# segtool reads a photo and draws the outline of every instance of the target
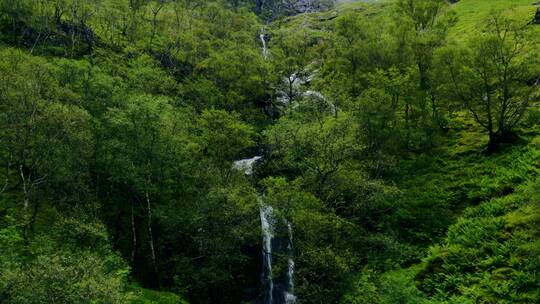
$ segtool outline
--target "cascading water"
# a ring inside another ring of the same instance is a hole
[[[260,194],[257,198],[259,206],[262,236],[262,268],[261,277],[262,285],[264,290],[262,300],[263,304],[292,304],[296,303],[296,297],[294,294],[294,274],[295,266],[293,258],[293,230],[290,222],[285,221],[287,228],[288,236],[288,240],[286,249],[288,258],[287,263],[287,273],[285,277],[276,284],[273,271],[274,255],[274,248],[281,249],[278,245],[279,239],[276,234],[279,222],[276,217],[273,207],[265,203],[263,198]],[[245,175],[252,175],[255,163],[260,160],[263,156],[256,156],[252,158],[234,161],[233,168],[244,172]],[[262,46],[262,54],[264,59],[268,59],[269,54],[264,27],[259,36]]]
[[[264,197],[259,195],[257,199],[259,204],[262,236],[262,267],[261,278],[263,289],[262,303],[267,304],[292,304],[296,303],[296,297],[294,294],[294,277],[295,265],[293,257],[293,231],[292,224],[288,221],[280,221],[285,223],[287,228],[286,252],[285,253],[288,258],[287,263],[287,271],[286,275],[274,278],[273,265],[275,258],[275,250],[279,250],[279,256],[283,249],[280,243],[283,243],[278,234],[279,222],[275,213],[273,207],[264,202]],[[242,171],[248,176],[253,174],[253,165],[263,157],[259,156],[234,162],[233,168]]]
[[[263,267],[261,277],[263,285],[266,290],[266,294],[264,296],[264,303],[274,303],[274,286],[272,268],[272,243],[274,236],[275,219],[274,219],[272,207],[264,204],[261,198],[259,198],[261,225],[263,236],[263,249],[262,253],[263,259]]]
[[[303,73],[296,72],[287,77],[283,77],[283,87],[286,89],[278,89],[276,92],[276,100],[278,107],[286,107],[292,104],[294,97],[301,97],[308,100],[314,100],[325,103],[330,111],[334,114],[336,113],[336,109],[333,103],[322,94],[320,92],[311,90],[302,91],[302,86],[308,84],[314,80],[317,74],[317,70],[307,73],[303,72]],[[260,32],[259,38],[261,42],[262,51],[262,55],[265,60],[269,58],[270,53],[267,42],[267,36],[264,26]]]
[[[259,37],[261,41],[262,47],[262,54],[264,59],[267,59],[269,54],[269,50],[268,49],[266,40],[266,36],[264,28],[263,28],[260,33]]]
[[[235,161],[233,165],[233,168],[237,170],[244,171],[245,175],[251,175],[253,172],[253,168],[254,164],[262,158],[262,156],[256,156],[252,158]]]
[[[285,304],[292,304],[296,302],[296,297],[294,294],[294,278],[295,264],[293,258],[293,233],[292,224],[289,222],[287,222],[287,227],[289,239],[289,242],[287,247],[289,256],[288,260],[287,283],[287,289],[285,292]]]

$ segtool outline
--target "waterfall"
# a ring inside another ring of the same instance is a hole
[[[272,304],[276,302],[274,302],[274,286],[272,268],[272,241],[274,237],[274,233],[275,221],[273,215],[273,209],[271,206],[265,205],[260,197],[259,198],[261,225],[263,236],[263,250],[262,254],[263,258],[263,268],[261,278],[263,285],[266,289],[266,294],[264,297],[264,303]]]
[[[257,199],[259,206],[262,236],[262,265],[261,280],[264,290],[262,304],[295,304],[297,299],[294,293],[294,277],[295,265],[293,257],[293,231],[292,224],[286,220],[284,222],[287,228],[286,252],[287,260],[287,272],[285,276],[279,279],[274,278],[273,268],[274,258],[274,249],[280,250],[282,247],[278,246],[281,241],[277,234],[278,226],[279,222],[274,211],[273,207],[265,203],[262,195],[258,195]],[[256,162],[263,158],[260,156],[256,156],[251,158],[239,160],[233,163],[233,169],[241,171],[248,176],[253,174],[253,168]]]
[[[317,100],[325,104],[329,110],[333,115],[336,115],[336,108],[334,104],[329,100],[321,93],[317,91],[316,91],[309,90],[304,93],[303,92],[303,97],[310,98]]]
[[[269,54],[269,51],[267,45],[265,30],[263,27],[259,36],[262,46],[262,54],[264,59],[267,59]]]
[[[247,159],[238,160],[233,163],[233,168],[237,170],[242,171],[247,175],[252,175],[253,171],[253,168],[254,164],[262,158],[262,156],[255,156],[255,157]]]
[[[318,102],[325,105],[326,109],[334,115],[336,114],[337,109],[333,102],[326,97],[321,92],[312,90],[302,90],[304,85],[309,85],[316,77],[316,70],[302,77],[299,73],[294,73],[288,77],[283,77],[282,84],[286,87],[288,91],[284,90],[278,90],[276,100],[278,105],[284,107],[291,106],[294,108],[298,105],[298,101],[293,103],[293,97],[301,98],[305,102]]]
[[[285,303],[288,304],[292,304],[296,303],[296,297],[294,294],[294,278],[295,264],[293,258],[293,231],[291,223],[287,221],[287,225],[289,240],[287,248],[289,252],[287,278],[287,289],[284,293]]]
[[[331,112],[335,115],[336,109],[333,103],[327,99],[324,95],[319,92],[310,90],[303,92],[300,90],[302,85],[308,84],[314,80],[316,76],[317,70],[316,70],[302,77],[301,73],[296,72],[287,77],[283,77],[283,85],[289,89],[287,90],[276,90],[277,96],[276,100],[279,107],[286,107],[290,105],[294,96],[299,96],[305,98],[311,98],[325,103],[329,107]],[[267,37],[264,26],[261,30],[259,37],[262,47],[262,55],[265,60],[268,59],[270,53],[268,47],[266,39]],[[245,161],[251,161],[254,159],[242,160]],[[245,173],[250,176],[251,172]],[[256,157],[255,161],[261,159]]]

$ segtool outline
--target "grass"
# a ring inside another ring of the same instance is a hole
[[[449,37],[458,41],[462,41],[471,35],[479,33],[484,29],[487,19],[498,11],[504,15],[524,26],[532,20],[536,11],[536,6],[533,5],[534,0],[462,0],[453,5],[453,9],[456,13],[459,20],[455,26],[450,31]],[[529,34],[534,35],[540,35],[540,26],[530,25],[528,29]]]
[[[500,152],[490,155],[484,153],[487,140],[485,133],[472,120],[466,113],[461,113],[451,120],[451,130],[441,138],[437,149],[428,154],[413,155],[400,163],[398,167],[403,169],[397,174],[397,186],[404,191],[402,206],[405,208],[401,224],[406,228],[403,235],[409,241],[419,242],[427,246],[445,236],[449,226],[456,222],[466,208],[477,205],[492,198],[504,196],[513,193],[518,186],[540,176],[540,148],[537,143],[540,138],[540,132],[530,129],[521,134],[521,142],[508,146],[503,146]]]
[[[443,245],[432,247],[428,256],[417,273],[418,286],[435,300],[451,300],[451,303],[463,303],[467,299],[481,299],[487,303],[536,303],[540,298],[539,279],[536,272],[540,264],[539,254],[540,248],[538,224],[540,224],[540,194],[539,179],[533,179],[517,188],[514,194],[489,200],[476,207],[467,209],[458,222],[450,227],[448,234]]]
[[[141,287],[136,284],[132,284],[130,288],[134,297],[130,303],[133,304],[188,304],[188,302],[184,300],[179,296],[173,293],[169,292],[146,289]]]

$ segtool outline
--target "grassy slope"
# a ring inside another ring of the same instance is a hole
[[[488,156],[482,153],[488,138],[467,113],[460,113],[451,120],[451,130],[441,141],[439,149],[432,154],[413,157],[400,163],[404,178],[398,181],[399,187],[405,190],[404,199],[409,208],[401,214],[401,226],[405,228],[404,238],[430,247],[423,262],[406,269],[388,272],[376,278],[370,274],[362,274],[351,297],[345,299],[343,303],[361,303],[364,295],[374,303],[531,303],[540,300],[540,284],[536,275],[540,265],[539,205],[540,199],[540,126],[532,124],[522,126],[520,130],[521,141],[516,145],[503,147],[499,153]],[[497,11],[525,25],[533,18],[536,9],[530,0],[462,0],[452,7],[459,19],[448,35],[450,43],[463,43],[482,30],[487,19]],[[332,11],[292,17],[284,21],[292,28],[303,25],[322,35],[333,17],[353,11],[366,16],[387,14],[391,11],[387,2],[373,5],[357,2],[341,4]],[[526,32],[529,42],[540,43],[540,26],[528,25]]]
[[[540,299],[539,288],[540,281],[536,275],[540,265],[540,236],[538,228],[540,221],[539,203],[540,199],[539,178],[519,186],[513,194],[489,200],[476,207],[467,209],[464,215],[450,228],[444,243],[433,247],[417,273],[416,280],[419,288],[431,296],[433,302],[468,303],[535,303]]]
[[[423,262],[406,270],[410,285],[414,284],[429,295],[432,303],[467,303],[471,300],[475,303],[531,303],[538,299],[538,279],[533,276],[539,265],[539,237],[540,169],[540,125],[525,125],[520,131],[522,141],[514,145],[504,147],[497,154],[486,156],[481,151],[485,144],[485,137],[465,116],[453,119],[453,131],[445,140],[443,147],[432,156],[419,157],[404,163],[410,167],[410,175],[400,185],[406,192],[405,198],[410,205],[408,217],[411,222],[410,239],[432,241],[442,237],[429,251]],[[429,227],[437,227],[441,230],[428,232]]]
[[[540,268],[540,211],[540,126],[532,124],[521,128],[521,142],[513,146],[505,147],[496,155],[486,156],[480,152],[486,141],[486,135],[465,114],[452,119],[453,127],[436,156],[424,156],[404,163],[405,167],[410,166],[411,174],[401,185],[402,189],[409,189],[405,199],[412,203],[410,218],[417,226],[410,230],[412,238],[429,240],[438,236],[443,237],[438,244],[431,247],[427,256],[421,264],[402,271],[383,275],[378,289],[384,294],[384,287],[394,277],[402,277],[408,282],[402,286],[415,285],[426,294],[419,297],[410,297],[407,303],[534,303],[540,300],[540,283],[537,273]],[[495,9],[524,25],[532,19],[535,9],[528,0],[462,0],[453,7],[460,19],[450,34],[451,41],[458,43],[464,41],[482,29],[486,20]],[[528,26],[527,33],[534,43],[540,42],[540,26]],[[422,223],[442,228],[429,235],[423,235]],[[468,206],[463,212],[454,212]],[[446,225],[455,222],[446,230]],[[425,169],[418,171],[419,166]]]
[[[505,15],[521,23],[525,24],[529,22],[533,19],[536,9],[532,4],[535,0],[462,0],[453,6],[458,16],[459,20],[450,33],[450,37],[459,40],[466,38],[470,35],[482,30],[485,21],[489,16],[495,12],[500,11]],[[540,27],[530,27],[531,34],[540,34]]]
[[[414,283],[435,303],[533,303],[540,300],[540,283],[537,274],[540,264],[539,224],[540,220],[539,206],[540,198],[539,180],[540,164],[540,128],[531,124],[521,129],[523,142],[512,147],[506,147],[500,153],[487,157],[475,155],[473,151],[485,140],[485,136],[474,132],[472,128],[466,128],[458,141],[446,146],[452,157],[449,162],[454,163],[445,180],[437,179],[447,187],[455,184],[462,193],[461,203],[481,202],[478,206],[468,208],[448,230],[445,237],[439,245],[432,246],[426,258],[420,266],[409,271],[416,274]],[[463,41],[483,28],[483,23],[496,10],[523,24],[529,23],[536,10],[529,0],[463,0],[453,7],[460,19],[449,35],[456,42]],[[527,33],[534,44],[539,42],[540,26],[528,26]],[[456,180],[456,172],[462,172]]]
[[[498,154],[486,156],[483,152],[487,140],[486,136],[471,120],[467,114],[463,113],[453,119],[449,133],[442,139],[441,147],[427,155],[416,156],[410,159],[402,161],[400,165],[402,179],[397,181],[400,189],[405,191],[403,198],[407,211],[402,214],[401,225],[408,228],[403,236],[410,241],[422,243],[426,245],[445,236],[448,226],[457,220],[464,208],[477,205],[482,202],[492,198],[506,195],[512,193],[520,184],[528,181],[538,173],[535,164],[540,156],[540,149],[528,144],[539,132],[531,130],[528,135],[523,134],[522,142],[513,146],[505,147]]]

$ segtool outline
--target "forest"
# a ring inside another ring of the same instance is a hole
[[[540,3],[523,0],[0,0],[0,303],[13,304],[305,304],[540,304]]]

